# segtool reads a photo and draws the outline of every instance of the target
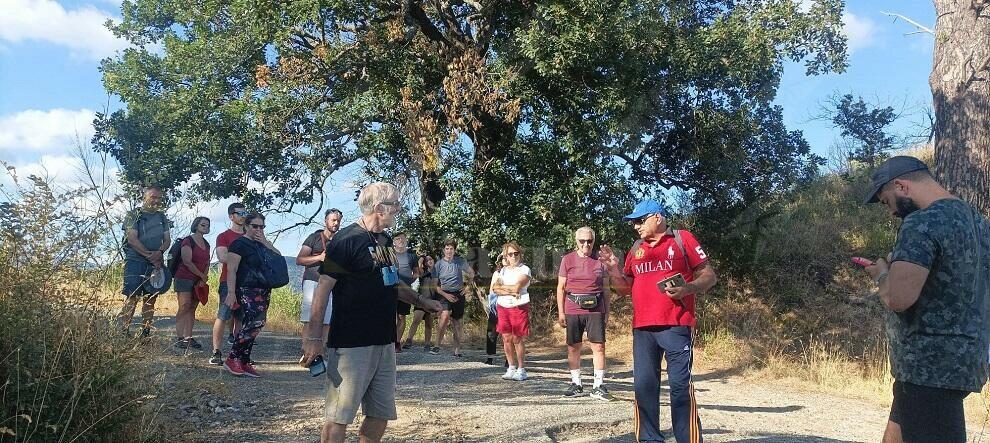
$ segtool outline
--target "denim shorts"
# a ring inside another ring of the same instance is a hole
[[[243,320],[243,309],[239,308],[233,311],[224,301],[228,292],[226,283],[220,283],[218,288],[219,302],[217,314],[217,318],[224,321],[228,321],[232,318],[239,320]]]

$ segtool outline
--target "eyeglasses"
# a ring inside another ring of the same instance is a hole
[[[246,217],[249,213],[248,211],[244,210],[237,210],[232,213],[241,217]]]
[[[519,256],[521,254],[518,252],[508,252],[504,255],[508,256],[513,257]]]
[[[252,224],[254,223],[250,224],[250,227],[254,229],[263,229],[267,226],[266,225],[260,224]]]
[[[594,239],[577,239],[577,242],[580,244],[592,244],[594,243]]]

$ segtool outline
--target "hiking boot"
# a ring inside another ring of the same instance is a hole
[[[221,365],[225,362],[223,358],[220,350],[214,350],[214,351],[210,359],[209,358],[209,363],[213,365]]]
[[[433,355],[437,355],[439,354],[441,349],[438,347],[435,346],[429,349],[429,353]]]
[[[173,346],[176,349],[180,349],[184,350],[188,348],[188,341],[185,339],[181,338],[177,338]]]
[[[564,397],[571,398],[580,396],[584,395],[583,386],[578,384],[570,383],[567,390],[563,395]]]
[[[515,376],[516,370],[514,369],[507,369],[505,373],[501,376],[501,378],[507,380],[511,380]]]
[[[233,375],[237,376],[241,376],[245,374],[244,370],[243,365],[240,360],[234,359],[229,357],[224,361],[223,366],[227,371]]]
[[[250,363],[242,363],[243,374],[248,377],[257,378],[261,377],[261,376]]]
[[[616,399],[607,389],[604,385],[600,385],[600,386],[591,390],[590,395],[591,398],[604,401],[612,401]]]
[[[197,350],[201,350],[202,349],[202,345],[196,340],[192,337],[186,338],[187,346]]]
[[[520,368],[516,370],[514,375],[512,376],[512,380],[517,381],[523,381],[528,379],[528,376],[525,369],[524,368]]]

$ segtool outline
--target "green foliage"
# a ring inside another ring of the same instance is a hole
[[[159,391],[151,373],[141,366],[140,355],[134,352],[134,342],[111,331],[108,313],[97,306],[87,278],[98,277],[98,272],[85,270],[94,250],[94,240],[100,236],[101,223],[85,219],[73,205],[86,190],[58,193],[42,178],[32,176],[2,188],[4,201],[0,203],[0,406],[0,441],[166,441],[169,435],[157,421],[148,398]]]
[[[325,179],[342,166],[361,159],[369,176],[413,183],[421,213],[412,224],[431,240],[448,234],[489,247],[508,239],[559,246],[573,228],[586,222],[612,236],[615,218],[638,196],[658,196],[674,188],[691,191],[692,203],[710,220],[733,220],[751,206],[789,190],[819,164],[800,134],[783,127],[780,108],[772,105],[784,60],[805,61],[809,75],[845,69],[845,42],[840,31],[842,0],[818,0],[806,12],[792,0],[601,2],[582,0],[544,2],[472,1],[461,2],[305,1],[261,4],[243,0],[193,3],[164,0],[128,0],[123,3],[123,20],[113,31],[137,44],[161,44],[162,54],[136,48],[103,63],[105,86],[126,104],[126,109],[98,118],[94,147],[117,158],[130,182],[155,181],[169,188],[199,173],[193,192],[204,199],[240,196],[254,206],[289,212],[293,204],[319,199]]]
[[[872,167],[889,156],[889,151],[895,147],[896,138],[887,132],[889,127],[898,117],[893,108],[889,106],[881,108],[873,106],[867,103],[860,97],[854,101],[854,97],[849,93],[835,100],[834,104],[835,108],[832,121],[835,126],[841,129],[841,135],[851,140],[853,144],[852,149],[848,154],[848,159],[860,162]]]

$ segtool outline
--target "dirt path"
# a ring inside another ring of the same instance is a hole
[[[611,364],[607,384],[619,400],[608,403],[585,398],[567,399],[560,396],[569,378],[562,350],[536,350],[528,362],[529,381],[521,382],[504,381],[500,377],[504,369],[483,364],[482,352],[467,350],[463,359],[445,355],[432,356],[419,347],[398,354],[398,420],[390,423],[386,436],[387,441],[457,442],[461,441],[534,442],[634,442],[632,430],[632,367],[618,363]],[[214,441],[317,442],[322,418],[325,378],[312,378],[297,364],[300,340],[293,336],[266,332],[261,335],[253,353],[263,379],[236,378],[207,363],[208,351],[182,353],[172,349],[166,339],[157,339],[147,345],[160,347],[164,362],[176,369],[169,380],[184,379],[189,390],[167,413],[182,417],[198,430],[187,437],[191,440]],[[871,403],[819,394],[792,392],[717,372],[696,371],[696,389],[706,442],[791,443],[878,442],[887,418],[886,408]],[[670,436],[666,388],[660,397],[664,406],[661,422]],[[169,336],[170,317],[160,320],[158,336]],[[209,337],[204,325],[197,325],[198,336]]]

